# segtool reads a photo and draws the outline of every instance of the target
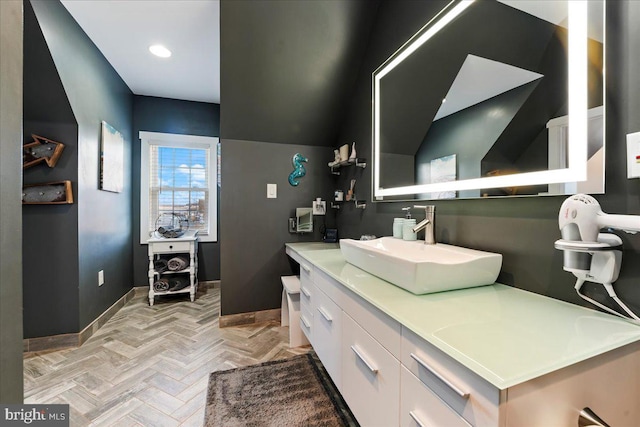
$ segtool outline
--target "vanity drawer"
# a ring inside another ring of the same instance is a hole
[[[301,309],[306,310],[312,313],[313,311],[313,299],[316,289],[312,282],[308,279],[304,280],[301,276],[300,285],[300,301]]]
[[[406,328],[402,329],[402,364],[426,386],[450,407],[468,421],[472,426],[498,426],[500,391],[492,385],[447,355]]]
[[[400,414],[400,427],[434,427],[438,426],[455,427],[470,427],[471,425],[437,396],[432,390],[427,387],[414,375],[403,366],[401,368],[401,391]]]
[[[358,296],[353,294],[349,290],[350,298],[346,298],[342,307],[344,312],[348,313],[360,326],[397,359],[401,358],[401,324]]]
[[[320,290],[316,289],[314,296],[313,329],[314,343],[314,349],[325,368],[340,391],[342,390],[341,385],[341,366],[342,362],[340,352],[341,348],[342,328],[342,311],[339,306]]]
[[[313,281],[314,268],[313,265],[304,260],[301,260],[299,265],[300,267],[300,278],[301,284],[305,282],[312,283]]]
[[[153,253],[169,253],[184,252],[189,253],[191,248],[191,242],[187,241],[180,241],[176,242],[163,242],[149,243],[149,245],[153,245]]]
[[[310,311],[301,306],[300,317],[300,323],[301,329],[304,334],[307,338],[310,344],[312,345],[314,344],[312,331],[313,325],[313,319],[312,315]]]
[[[400,362],[379,344],[348,315],[343,313],[342,361],[342,394],[351,410],[360,424],[364,426],[395,426],[399,423]]]
[[[381,344],[398,359],[400,359],[401,339],[401,325],[396,321],[355,294],[322,271],[317,268],[314,272],[314,281],[316,288],[324,292],[339,306],[347,313],[377,341]]]

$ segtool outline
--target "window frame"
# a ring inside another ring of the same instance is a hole
[[[141,143],[140,194],[140,244],[147,244],[150,237],[149,232],[151,225],[149,219],[150,202],[149,198],[150,180],[150,151],[151,145],[181,148],[204,149],[209,149],[208,167],[209,197],[208,209],[209,225],[209,234],[198,233],[199,241],[208,242],[217,242],[218,223],[217,212],[218,165],[217,158],[217,149],[219,138],[203,136],[140,131],[139,136]]]

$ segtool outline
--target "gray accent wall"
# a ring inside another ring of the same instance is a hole
[[[24,334],[27,338],[79,331],[78,258],[78,203],[70,205],[23,205],[22,210],[23,229],[22,233],[23,255]],[[74,201],[78,199],[77,187],[78,177],[78,126],[44,37],[30,3],[25,1],[24,20],[24,143],[31,143],[33,133],[65,144],[63,154],[53,169],[41,164],[22,170],[24,185],[68,180],[72,181]],[[45,259],[46,268],[41,268]]]
[[[144,131],[216,137],[220,137],[220,104],[196,102],[135,95],[133,105],[133,155],[132,162],[133,180],[132,197],[133,219],[133,244],[134,254],[133,269],[134,273],[133,280],[134,286],[148,286],[148,260],[147,245],[140,244],[140,147],[139,132]],[[198,271],[199,280],[211,281],[220,279],[220,242],[201,242],[199,246]]]
[[[367,41],[372,20],[379,0],[318,1],[263,0],[259,1],[244,1],[222,0],[220,4],[221,24],[221,118],[223,138],[267,142],[325,146],[340,145],[336,139],[338,128],[343,118]]]
[[[332,149],[324,147],[222,139],[222,175],[220,229],[221,251],[221,314],[225,315],[279,308],[281,304],[281,276],[293,274],[285,252],[285,242],[321,241],[323,226],[334,228],[336,212],[329,208],[326,216],[314,216],[314,232],[307,234],[288,233],[288,218],[295,216],[295,209],[299,207],[310,207],[317,196],[327,200],[333,189],[332,178],[326,162],[331,159]],[[305,164],[306,174],[295,187],[288,184],[288,176],[293,171],[292,158],[295,153],[300,153],[310,160]],[[277,184],[277,198],[268,200],[266,196],[267,183]]]
[[[560,237],[557,219],[559,209],[565,197],[551,196],[442,201],[435,201],[437,222],[436,236],[438,241],[503,253],[503,266],[498,281],[512,286],[577,304],[588,306],[574,291],[575,277],[562,270],[562,253],[554,249],[553,242]],[[606,120],[606,194],[596,196],[605,212],[640,215],[640,181],[626,179],[626,133],[640,131],[640,79],[640,30],[636,24],[640,19],[640,3],[632,1],[607,2],[606,67],[607,71]],[[371,110],[365,101],[370,99],[371,72],[412,34],[431,18],[435,12],[429,14],[427,2],[397,1],[382,2],[372,34],[384,34],[385,37],[372,37],[360,75],[351,108],[343,123],[339,139],[363,141],[362,149],[366,141],[371,141]],[[400,208],[414,202],[373,204],[362,213],[345,213],[337,218],[342,237],[357,237],[363,234],[390,235],[393,218],[401,212]],[[636,310],[640,312],[640,235],[616,233],[621,236],[624,246],[622,269],[615,287],[620,297]],[[589,284],[585,290],[597,300],[608,301],[601,286]],[[402,28],[402,33],[389,28]],[[422,218],[419,213],[414,212],[416,217]]]
[[[77,192],[76,207],[78,213],[77,230],[77,264],[78,326],[80,330],[86,326],[132,288],[133,273],[131,188],[132,114],[133,97],[131,91],[59,1],[32,0],[31,3],[78,125],[77,151],[78,163],[77,182],[73,182]],[[123,164],[124,176],[124,190],[119,193],[98,190],[99,174],[101,121],[105,120],[122,134],[125,141]],[[104,270],[105,282],[103,286],[98,286],[98,270]],[[64,306],[67,295],[60,294],[53,303]],[[42,242],[53,246],[51,250],[56,250],[56,242]],[[41,322],[49,322],[56,319],[42,318]],[[59,333],[78,331],[59,330]]]
[[[21,160],[22,156],[22,138],[23,26],[23,4],[21,0],[5,0],[0,2],[0,176],[0,266],[0,402],[7,404],[18,404],[23,402],[23,390],[22,265],[22,236],[21,201],[19,197],[22,186]]]
[[[278,308],[281,301],[281,274],[293,274],[283,248],[286,242],[319,240],[321,236],[318,222],[313,235],[288,234],[287,223],[297,207],[309,207],[317,196],[329,201],[337,182],[326,164],[334,159],[332,148],[353,141],[336,139],[338,130],[351,101],[351,96],[378,4],[378,0],[292,2],[287,0],[243,1],[221,0],[221,97],[220,126],[222,146],[222,178],[220,212],[221,313],[225,315]],[[290,160],[297,151],[308,157],[307,173],[298,187],[291,187],[286,180],[293,167]],[[278,199],[266,199],[266,183],[278,183]],[[333,227],[333,211],[328,211],[327,226]]]

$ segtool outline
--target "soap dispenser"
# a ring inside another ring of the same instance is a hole
[[[393,228],[393,237],[401,239],[403,238],[403,229],[404,223],[406,219],[411,219],[411,215],[410,211],[411,207],[406,207],[401,209],[406,212],[405,218],[400,217],[394,218],[393,225],[392,230]]]
[[[413,229],[416,225],[416,219],[412,219],[410,211],[411,207],[406,207],[401,209],[406,211],[405,219],[402,223],[402,239],[410,241],[417,240],[417,233],[414,232]]]

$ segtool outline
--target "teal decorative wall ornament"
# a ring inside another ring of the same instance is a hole
[[[296,153],[293,157],[292,161],[294,169],[290,174],[288,178],[289,184],[292,186],[299,186],[299,183],[298,179],[306,175],[306,171],[302,163],[309,160],[299,153]]]

